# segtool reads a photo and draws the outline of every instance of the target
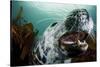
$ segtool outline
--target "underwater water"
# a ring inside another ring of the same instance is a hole
[[[95,25],[96,25],[96,6],[92,5],[79,5],[73,4],[59,3],[53,3],[45,2],[41,2],[27,1],[28,2],[22,1],[12,1],[12,18],[15,18],[17,13],[21,6],[22,8],[23,6],[23,15],[24,19],[28,21],[29,23],[30,21],[39,32],[38,35],[41,36],[49,25],[55,22],[64,21],[71,10],[72,11],[74,9],[78,9],[82,8],[80,9],[85,8],[89,13],[89,14],[92,18]]]
[[[28,23],[32,23],[33,25],[33,29],[36,29],[38,32],[36,38],[37,38],[36,43],[32,44],[34,47],[32,48],[33,54],[34,57],[35,55],[36,61],[32,60],[33,64],[37,65],[38,63],[41,64],[46,64],[67,63],[71,63],[72,61],[76,62],[78,58],[78,61],[80,61],[80,56],[84,58],[81,59],[81,61],[94,61],[96,57],[96,42],[94,42],[95,41],[96,41],[96,6],[94,5],[87,5],[71,4],[63,3],[43,2],[25,1],[12,1],[12,8],[11,12],[12,14],[11,19],[17,18],[16,17],[21,7],[23,8],[23,9],[20,15],[24,18],[25,22],[21,22],[21,24]],[[94,48],[93,50],[91,47],[91,46]],[[86,53],[88,54],[84,54],[84,52]],[[90,55],[92,56],[90,57],[88,56]],[[75,59],[74,57],[78,57]],[[95,36],[94,37],[94,38],[91,37]],[[29,40],[27,39],[26,39],[27,41]],[[29,45],[28,42],[27,45]],[[74,58],[74,60],[72,60],[73,58]],[[24,32],[26,31],[25,29]],[[25,33],[23,36],[24,37]],[[90,39],[89,37],[90,35]],[[84,38],[81,38],[82,37]],[[33,40],[32,41],[33,43]],[[93,43],[92,42],[93,40]],[[89,52],[90,50],[90,53]],[[88,60],[87,58],[88,57]],[[92,60],[91,58],[92,57]]]

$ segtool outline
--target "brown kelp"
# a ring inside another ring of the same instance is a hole
[[[36,34],[37,36],[36,30],[31,22],[25,22],[25,20],[23,16],[23,7],[20,7],[20,10],[19,10],[17,15],[16,18],[10,20],[12,21],[11,24],[11,66],[27,65],[32,64],[31,62],[32,60],[32,48],[35,44]]]

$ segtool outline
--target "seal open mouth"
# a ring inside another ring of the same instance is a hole
[[[74,56],[81,53],[82,52],[87,50],[88,48],[88,44],[86,43],[86,39],[88,35],[88,33],[82,32],[70,32],[66,33],[62,36],[60,37],[59,41],[59,45],[61,49],[66,50],[68,51],[69,55],[74,55]]]
[[[60,38],[61,43],[66,44],[72,44],[77,42],[77,40],[83,41],[84,40],[85,40],[88,34],[84,32],[70,32],[66,33],[61,37]]]

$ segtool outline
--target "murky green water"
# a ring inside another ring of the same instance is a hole
[[[34,25],[37,30],[39,30],[39,34],[37,35],[42,35],[46,28],[52,23],[60,21],[61,23],[61,21],[63,22],[68,14],[70,14],[68,13],[74,9],[84,8],[87,9],[87,10],[92,18],[93,18],[94,23],[96,24],[96,6],[94,5],[79,5],[71,4],[55,3],[41,2],[35,2],[29,1],[25,2],[23,1],[17,2],[19,1],[13,1],[12,4],[13,4],[12,7],[12,18],[15,18],[17,13],[22,5],[23,9],[23,15],[24,19],[30,22]]]

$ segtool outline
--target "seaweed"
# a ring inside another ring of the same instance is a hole
[[[18,13],[15,19],[10,19],[12,20],[11,24],[12,22],[11,27],[11,66],[28,65],[32,64],[31,62],[32,58],[31,60],[32,56],[32,48],[35,44],[35,40],[38,33],[38,31],[36,30],[31,22],[29,23],[24,23],[27,22],[22,15],[23,15],[23,7],[21,6],[19,11],[18,12]]]

